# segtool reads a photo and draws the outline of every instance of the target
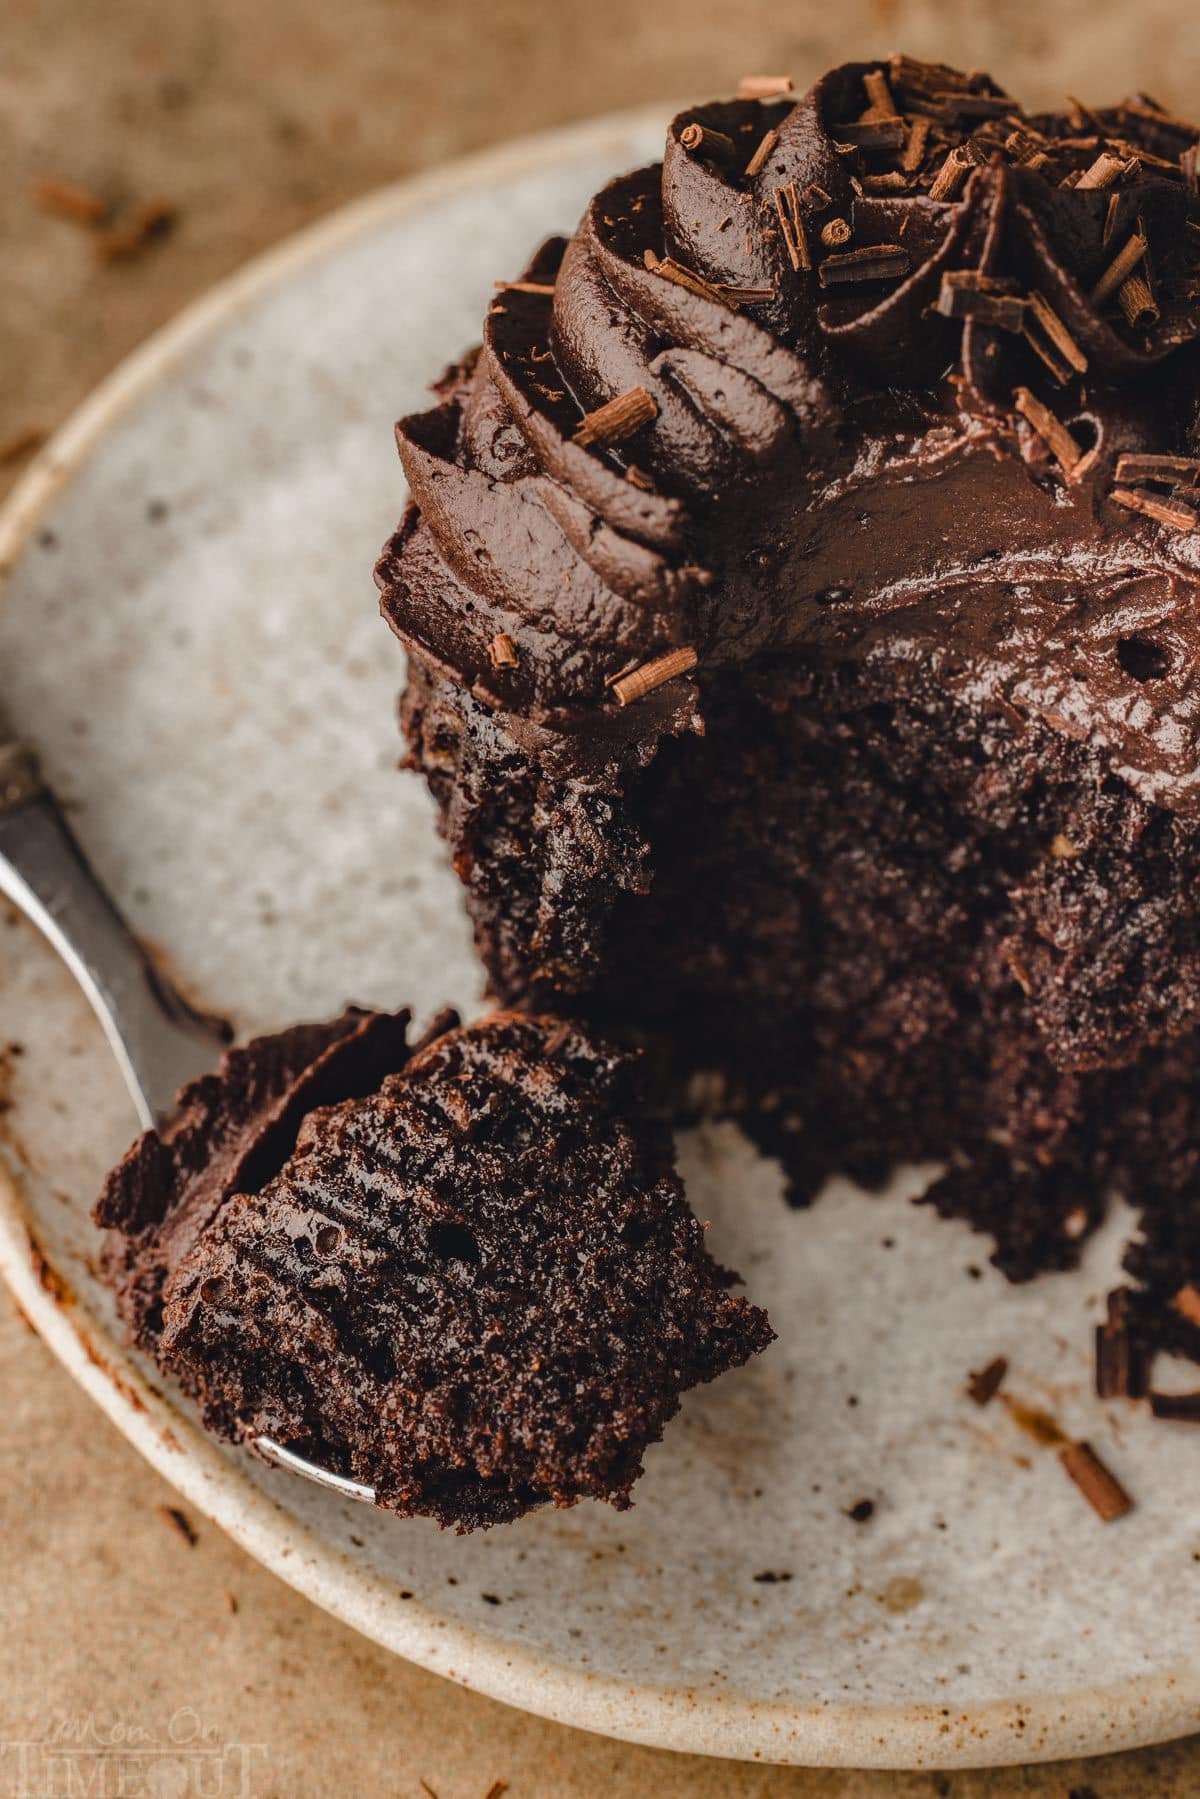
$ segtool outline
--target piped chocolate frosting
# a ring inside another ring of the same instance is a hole
[[[491,306],[480,352],[443,378],[434,408],[399,425],[399,445],[414,504],[377,568],[386,618],[429,669],[450,675],[531,754],[569,774],[652,757],[664,737],[703,729],[705,679],[722,666],[788,655],[819,666],[878,658],[936,674],[968,701],[1096,745],[1138,796],[1193,814],[1200,808],[1200,720],[1195,683],[1200,486],[1200,201],[1196,189],[1196,130],[1141,95],[1110,108],[1030,115],[987,77],[896,58],[835,69],[802,98],[740,99],[691,109],[672,123],[663,164],[619,178],[596,197],[569,243],[551,241]],[[650,663],[676,671],[623,699],[622,681]],[[617,429],[594,421],[617,401]]]

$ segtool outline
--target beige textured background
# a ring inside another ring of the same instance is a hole
[[[117,359],[191,297],[261,248],[369,187],[511,134],[642,101],[723,91],[744,71],[786,71],[805,81],[828,61],[896,48],[986,67],[1034,102],[1063,89],[1104,100],[1136,84],[1178,109],[1200,114],[1200,12],[1175,0],[1010,0],[991,6],[946,0],[736,0],[690,7],[679,0],[334,0],[0,0],[0,493],[21,471],[20,437],[53,428]],[[71,1792],[64,1765],[46,1757],[55,1729],[93,1718],[100,1733],[123,1726],[186,1738],[199,1721],[230,1754],[223,1791],[235,1793],[245,1745],[250,1793],[300,1799],[322,1794],[483,1799],[495,1781],[507,1781],[512,1799],[619,1794],[807,1799],[1069,1799],[1183,1799],[1200,1791],[1200,1743],[1053,1769],[940,1776],[813,1773],[744,1767],[624,1747],[522,1716],[391,1659],[295,1597],[200,1520],[194,1546],[162,1512],[173,1496],[66,1379],[5,1298],[0,1301],[0,1795]],[[132,262],[100,262],[91,233],[38,208],[33,186],[48,176],[87,184],[127,218],[141,201],[163,198],[179,210],[175,232]],[[144,1763],[139,1785],[115,1751],[79,1765],[74,1792],[113,1793],[179,1795],[197,1791],[194,1763]]]

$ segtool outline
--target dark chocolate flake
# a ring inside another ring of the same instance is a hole
[[[1135,1399],[1145,1397],[1147,1382],[1146,1358],[1139,1342],[1133,1337],[1124,1318],[1118,1315],[1097,1326],[1095,1341],[1095,1385],[1097,1396],[1102,1399],[1125,1398]]]
[[[1060,1460],[1065,1471],[1078,1487],[1101,1519],[1106,1523],[1118,1520],[1134,1509],[1134,1502],[1121,1484],[1086,1441],[1069,1444],[1060,1450]]]
[[[906,142],[907,128],[901,118],[886,118],[837,124],[833,129],[835,139],[838,143],[851,145],[857,148],[882,149],[901,149]]]
[[[963,320],[972,319],[979,323],[1015,333],[1021,332],[1025,326],[1027,303],[1025,299],[1011,292],[999,291],[1001,283],[984,285],[983,281],[959,279],[953,271],[943,276],[937,304],[937,311],[946,318]]]
[[[1196,527],[1198,515],[1195,509],[1178,499],[1160,500],[1136,490],[1117,486],[1110,491],[1109,497],[1113,503],[1131,512],[1139,513],[1181,533],[1192,532]]]
[[[895,279],[907,273],[910,267],[909,253],[900,244],[883,244],[864,247],[828,257],[819,264],[818,273],[821,286],[827,287],[874,281]]]
[[[1118,458],[1114,472],[1117,482],[1135,486],[1148,483],[1172,486],[1183,485],[1200,486],[1200,459],[1166,454],[1124,453]]]
[[[1173,1394],[1151,1392],[1149,1396],[1151,1413],[1156,1419],[1193,1424],[1200,1423],[1200,1392]]]

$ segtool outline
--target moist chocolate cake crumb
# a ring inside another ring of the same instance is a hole
[[[537,1505],[596,1497],[626,1507],[647,1446],[658,1439],[686,1389],[744,1361],[772,1339],[765,1314],[729,1290],[736,1278],[713,1261],[675,1173],[666,1128],[635,1123],[635,1060],[557,1019],[498,1014],[465,1028],[446,1018],[410,1049],[404,1016],[349,1014],[327,1026],[301,1027],[230,1052],[217,1073],[184,1090],[175,1123],[142,1139],[110,1178],[96,1216],[116,1231],[107,1259],[122,1313],[138,1341],[196,1397],[208,1426],[231,1439],[271,1438],[374,1487],[378,1504],[467,1530],[513,1519]]]
[[[993,1358],[983,1369],[970,1373],[966,1386],[966,1393],[973,1403],[980,1407],[986,1407],[999,1391],[1008,1371],[1008,1361],[1003,1355]]]

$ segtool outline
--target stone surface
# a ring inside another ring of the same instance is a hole
[[[480,11],[463,4],[423,7],[356,0],[323,17],[283,0],[203,0],[186,11],[118,0],[101,15],[82,0],[12,0],[0,30],[0,111],[14,149],[0,211],[6,250],[0,288],[9,351],[0,399],[0,445],[29,428],[53,426],[115,360],[192,295],[262,246],[370,185],[515,131],[665,95],[715,92],[745,67],[789,67],[799,80],[867,43],[984,64],[1037,99],[1061,85],[1106,97],[1134,80],[1170,105],[1189,105],[1180,80],[1200,44],[1200,26],[1163,0],[1140,7],[1014,4],[980,21],[953,4],[848,4],[831,20],[814,8],[746,4],[698,19],[685,5],[539,8],[513,0]],[[299,1600],[202,1522],[195,1547],[162,1510],[174,1497],[74,1388],[4,1300],[0,1305],[0,1364],[7,1413],[0,1434],[0,1538],[6,1545],[0,1603],[0,1791],[17,1791],[21,1762],[45,1780],[48,1742],[59,1724],[153,1731],[164,1745],[157,1790],[186,1792],[167,1764],[188,1779],[201,1726],[235,1769],[245,1748],[256,1794],[363,1793],[482,1795],[500,1778],[517,1794],[619,1792],[789,1794],[860,1799],[941,1795],[1187,1795],[1200,1784],[1200,1753],[1186,1744],[1137,1756],[1027,1772],[900,1776],[745,1769],[621,1746],[526,1718],[396,1661]],[[180,207],[178,231],[131,264],[98,265],[86,233],[33,207],[29,183],[52,173],[134,201],[162,194]],[[138,1580],[125,1579],[130,1544],[137,1544]]]

